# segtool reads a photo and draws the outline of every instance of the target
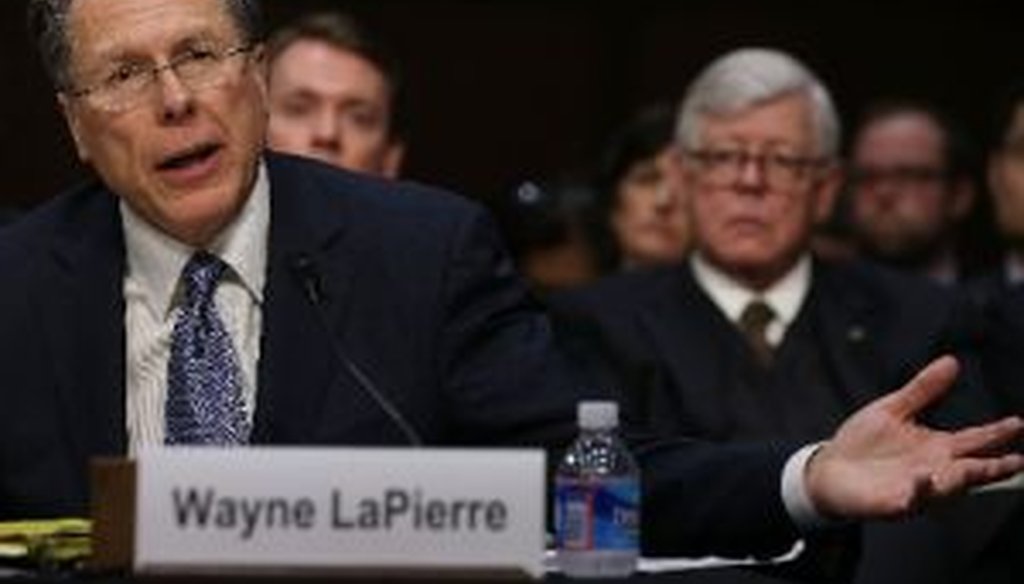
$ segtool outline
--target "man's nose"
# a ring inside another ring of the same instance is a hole
[[[173,122],[187,117],[194,112],[194,93],[186,85],[172,68],[168,67],[162,69],[155,73],[154,84],[160,100],[160,112],[162,120],[166,122]]]
[[[327,150],[334,152],[341,150],[341,134],[338,121],[338,116],[329,110],[325,109],[317,114],[313,121],[313,140],[314,146],[320,149]]]
[[[739,165],[737,179],[737,185],[746,190],[754,189],[758,190],[766,188],[768,184],[767,170],[767,166],[765,158],[753,155],[750,155],[745,157],[738,162]]]

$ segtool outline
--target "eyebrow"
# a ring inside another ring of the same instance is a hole
[[[775,139],[753,144],[748,140],[739,139],[735,137],[731,137],[717,143],[711,142],[706,142],[702,147],[706,149],[719,150],[739,150],[748,151],[751,146],[757,146],[767,154],[796,154],[801,150],[800,146],[789,141]]]
[[[296,87],[280,93],[278,94],[281,98],[286,100],[299,99],[310,101],[321,101],[321,95],[305,87]]]
[[[97,51],[95,59],[101,65],[128,61],[153,60],[153,56],[150,51],[141,51],[134,47],[116,46],[104,49],[101,44],[101,49]],[[222,42],[218,35],[207,29],[202,29],[193,32],[173,42],[170,47],[170,54],[173,55],[182,50],[198,43],[209,43]]]
[[[329,95],[325,98],[324,94],[314,89],[304,85],[300,85],[283,91],[279,94],[282,99],[302,99],[335,102],[335,96]],[[377,107],[373,99],[362,95],[345,95],[339,103],[344,107],[364,106],[376,109],[383,109]]]

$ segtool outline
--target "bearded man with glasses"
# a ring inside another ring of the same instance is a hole
[[[867,107],[854,131],[849,154],[850,171],[848,179],[849,219],[856,248],[866,257],[900,270],[921,274],[947,285],[965,282],[985,263],[984,248],[969,241],[968,223],[976,200],[972,149],[967,137],[952,117],[928,102],[908,99],[892,99],[876,101]]]
[[[686,195],[693,236],[693,251],[681,265],[621,275],[554,300],[558,326],[568,350],[594,377],[595,386],[620,388],[630,419],[660,438],[696,437],[718,441],[742,439],[815,441],[831,435],[842,419],[865,403],[889,392],[940,352],[961,349],[949,333],[958,316],[953,300],[931,283],[860,263],[831,263],[814,258],[809,248],[813,230],[830,215],[842,174],[838,158],[839,120],[826,86],[809,69],[789,55],[774,50],[742,48],[713,61],[690,86],[678,113],[674,178]],[[948,574],[954,557],[926,550],[915,556],[916,542],[942,539],[952,534],[910,524],[868,527],[861,577],[869,581],[925,581]],[[794,570],[816,581],[852,579],[857,569],[857,535],[839,532],[836,540],[823,543]],[[966,381],[929,414],[950,424],[987,416],[989,399],[976,385]]]

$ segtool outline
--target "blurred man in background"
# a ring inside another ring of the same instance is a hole
[[[1019,305],[1014,305],[1014,296],[1021,296],[1024,282],[1024,81],[1018,81],[1010,86],[1000,95],[993,114],[987,165],[987,177],[992,199],[998,231],[1003,247],[1002,261],[995,269],[970,282],[969,290],[974,300],[986,311],[1008,324],[1008,329],[1015,327],[1022,330]],[[1024,411],[1024,393],[1020,388],[1021,373],[1013,360],[995,360],[990,363],[988,374],[991,388],[1007,411]],[[993,338],[1006,353],[1017,354],[1021,350],[1016,335],[1000,335]]]
[[[305,16],[274,33],[268,43],[268,83],[270,114],[268,142],[273,149],[310,157],[350,170],[394,178],[400,172],[404,151],[399,103],[400,81],[397,64],[388,49],[350,17],[335,13],[319,13]]]
[[[988,183],[993,199],[999,233],[1005,247],[1004,261],[1001,272],[1005,282],[1012,284],[1024,283],[1024,81],[1008,89],[997,109],[992,142],[989,155],[987,173]]]
[[[958,230],[973,208],[975,194],[967,148],[961,135],[948,118],[930,105],[909,101],[879,102],[868,108],[854,134],[850,158],[850,219],[861,250],[867,257],[904,269],[927,275],[940,282],[953,283],[961,278],[964,267],[957,254]]]

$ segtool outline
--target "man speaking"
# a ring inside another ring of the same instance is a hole
[[[548,323],[530,302],[486,215],[474,204],[422,187],[381,182],[263,150],[267,117],[258,6],[252,0],[31,0],[29,17],[80,158],[94,168],[98,179],[57,197],[0,235],[0,270],[7,283],[0,295],[0,404],[0,515],[5,518],[85,513],[88,461],[92,456],[129,454],[144,444],[532,444],[556,448],[567,439],[578,394],[551,346]],[[934,362],[905,387],[860,410],[812,456],[795,455],[793,445],[662,443],[641,448],[647,511],[643,528],[648,551],[744,553],[784,550],[798,537],[800,504],[826,516],[888,516],[1024,468],[1021,457],[983,455],[1020,432],[1021,420],[1013,419],[948,434],[915,425],[913,416],[952,383],[957,364],[948,358]]]

